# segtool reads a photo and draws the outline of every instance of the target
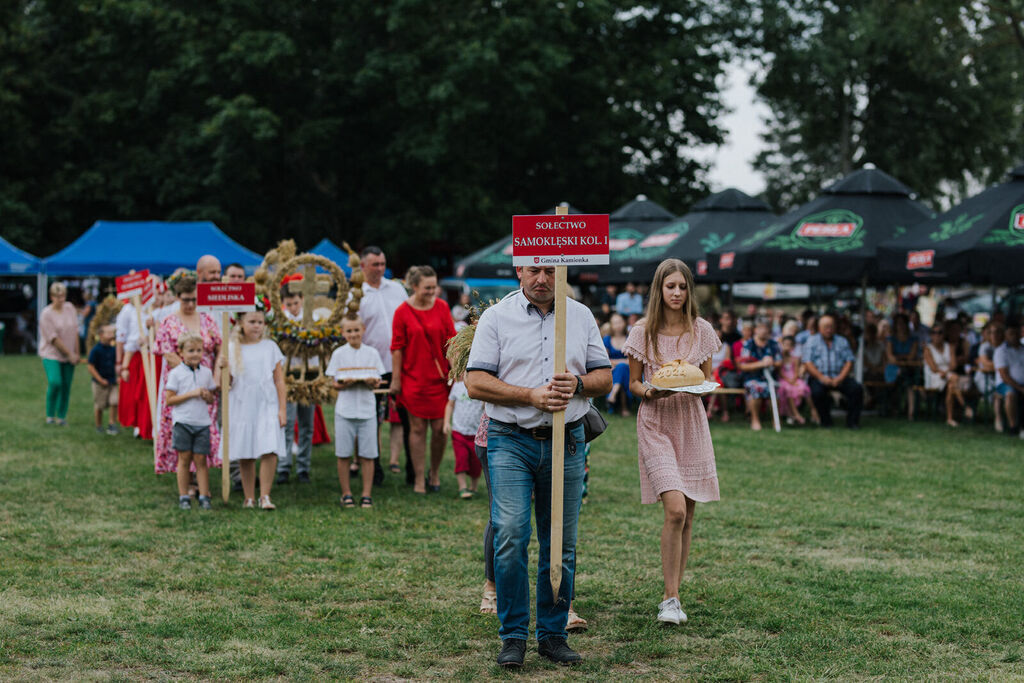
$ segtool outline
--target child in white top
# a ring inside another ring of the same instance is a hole
[[[191,499],[188,493],[190,482],[190,464],[194,461],[199,491],[199,504],[202,509],[212,509],[211,501],[207,458],[210,453],[210,429],[211,421],[207,405],[215,400],[214,393],[217,387],[211,370],[201,364],[203,353],[203,340],[201,336],[187,331],[178,338],[177,347],[182,362],[169,372],[165,386],[165,402],[170,405],[173,425],[172,438],[173,446],[177,453],[177,481],[179,496],[179,508],[186,510],[191,509]]]
[[[376,406],[373,390],[379,385],[384,369],[383,361],[375,348],[362,344],[364,326],[361,320],[357,317],[344,319],[341,332],[347,343],[333,351],[325,375],[334,378],[334,386],[338,391],[334,415],[338,479],[342,493],[340,504],[342,508],[356,507],[350,485],[350,459],[357,443],[362,482],[361,508],[372,508],[373,502],[371,497],[374,473],[374,462],[378,457]]]
[[[485,407],[482,402],[469,397],[464,381],[464,374],[451,388],[444,418],[443,432],[452,436],[452,444],[455,457],[455,471],[462,499],[471,499],[477,490],[479,478],[482,472],[482,465],[475,451],[475,435]],[[470,480],[467,487],[467,473]]]
[[[232,332],[231,359],[221,357],[219,364],[222,369],[229,369],[231,374],[231,387],[229,397],[229,460],[238,461],[245,499],[243,507],[255,508],[255,462],[260,459],[260,489],[259,508],[272,511],[276,508],[270,499],[271,488],[274,481],[278,456],[284,453],[285,443],[284,428],[286,424],[286,393],[283,364],[285,358],[276,343],[264,337],[266,322],[264,312],[244,313]]]

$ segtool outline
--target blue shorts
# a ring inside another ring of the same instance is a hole
[[[995,388],[995,393],[1001,396],[1005,396],[1014,395],[1017,393],[1015,389],[1008,384],[1004,383],[999,383]]]

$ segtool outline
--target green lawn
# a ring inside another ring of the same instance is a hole
[[[375,510],[340,510],[332,450],[316,449],[312,485],[275,488],[276,513],[241,510],[239,497],[209,513],[177,511],[174,478],[154,476],[147,444],[93,433],[87,374],[77,371],[69,429],[43,426],[44,379],[38,358],[0,358],[0,679],[212,679],[513,678],[492,664],[499,646],[496,618],[478,615],[486,499],[459,501],[448,455],[441,494],[418,499],[394,476],[375,492]],[[639,505],[634,425],[616,417],[592,451],[590,498],[581,515],[576,607],[592,629],[570,641],[585,656],[585,664],[569,673],[538,659],[532,641],[524,670],[516,678],[658,679],[903,678],[1024,678],[1024,492],[1021,478],[1024,443],[979,426],[952,430],[940,424],[866,418],[862,431],[799,429],[755,435],[740,424],[713,427],[723,501],[698,507],[692,556],[681,599],[691,622],[677,629],[660,628],[653,620],[662,589],[658,545],[660,507]]]

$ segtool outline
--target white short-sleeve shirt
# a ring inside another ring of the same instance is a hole
[[[140,335],[137,316],[134,305],[130,302],[126,302],[118,313],[115,320],[116,336],[116,341],[122,343],[125,351],[135,352],[139,350],[139,346]]]
[[[376,288],[364,283],[362,287],[363,296],[360,302],[359,314],[364,323],[365,329],[363,337],[363,344],[375,348],[381,356],[387,374],[392,372],[391,344],[392,340],[392,325],[394,314],[397,308],[409,298],[403,286],[393,280],[382,279],[380,287]]]
[[[384,372],[384,366],[380,355],[375,348],[363,343],[357,350],[347,344],[336,349],[332,354],[325,374],[336,379],[351,378],[356,379],[379,378]],[[346,389],[339,390],[335,408],[336,415],[349,419],[368,419],[376,417],[376,405],[373,392],[365,383],[358,383]]]
[[[168,373],[165,389],[172,391],[178,395],[190,392],[197,388],[204,388],[210,390],[216,389],[211,370],[205,366],[200,365],[194,370],[184,363],[181,363]],[[194,397],[171,407],[172,422],[176,424],[186,424],[192,426],[211,426],[211,420],[206,402],[198,397]]]
[[[466,371],[485,371],[510,385],[533,388],[550,382],[554,373],[554,310],[544,316],[528,299],[520,289],[484,311],[478,323]],[[591,311],[581,303],[568,298],[566,309],[566,372],[579,375],[611,366],[599,329]],[[485,412],[491,419],[529,428],[552,425],[552,415],[528,406],[508,406],[485,403]],[[566,409],[566,423],[581,419],[589,409],[588,398],[574,395]]]
[[[452,417],[452,431],[465,435],[475,435],[480,423],[484,408],[484,404],[477,400],[470,398],[464,382],[454,382],[449,393],[449,400],[454,402]]]
[[[998,376],[998,369],[1006,368],[1011,378],[1016,382],[1020,384],[1024,384],[1024,345],[1019,345],[1016,347],[1010,347],[1004,342],[995,350],[993,362],[997,370],[996,382],[1002,382],[1002,378]]]

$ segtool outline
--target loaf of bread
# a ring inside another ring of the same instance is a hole
[[[655,386],[663,388],[674,388],[694,386],[702,384],[705,380],[703,372],[697,367],[689,363],[679,360],[668,362],[653,375],[651,382]]]

